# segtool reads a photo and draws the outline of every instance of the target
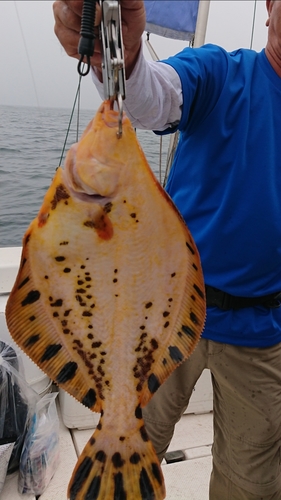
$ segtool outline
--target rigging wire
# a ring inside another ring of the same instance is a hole
[[[256,14],[257,4],[257,0],[255,0],[254,3],[254,9],[253,14],[252,27],[251,36],[250,45],[250,49],[252,49],[253,45],[254,32],[255,26]]]
[[[26,42],[19,14],[17,6],[17,2],[14,0],[14,6],[15,8],[18,21],[23,42],[24,47],[28,63],[31,76],[35,94],[37,105],[38,108],[40,109],[39,101],[37,92],[35,80],[32,68],[31,62],[29,56]]]

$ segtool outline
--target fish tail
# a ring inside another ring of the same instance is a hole
[[[68,489],[68,499],[73,500],[162,500],[166,497],[164,481],[160,465],[153,446],[146,433],[142,418],[138,427],[134,431],[117,437],[113,428],[103,428],[100,423],[95,432],[86,445],[76,464]]]

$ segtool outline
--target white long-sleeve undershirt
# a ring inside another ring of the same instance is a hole
[[[176,71],[169,65],[164,63],[147,61],[141,52],[135,67],[130,77],[126,82],[126,98],[124,101],[124,108],[133,126],[140,129],[159,130],[164,130],[173,126],[178,123],[181,117],[182,95],[181,81]],[[94,71],[92,71],[92,78],[102,99],[104,98],[103,85],[99,80]]]

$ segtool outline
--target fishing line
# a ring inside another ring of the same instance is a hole
[[[251,38],[250,45],[250,49],[252,49],[253,43],[254,32],[255,26],[256,10],[257,4],[257,0],[255,0],[254,5],[253,19],[252,24]]]
[[[59,162],[59,167],[62,163],[62,162],[68,137],[70,130],[73,117],[76,105],[77,99],[78,101],[77,116],[77,122],[76,137],[78,142],[79,123],[80,109],[80,91],[82,76],[84,75],[79,75],[79,78],[78,85],[73,105],[67,130],[66,135],[61,154]]]
[[[19,14],[17,7],[17,2],[15,1],[13,2],[15,8],[18,21],[23,42],[24,47],[28,63],[30,72],[35,94],[36,99],[37,103],[37,107],[40,109],[39,101],[37,92],[35,80],[32,68],[31,62],[29,56],[24,34]]]

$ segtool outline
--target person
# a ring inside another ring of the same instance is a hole
[[[204,369],[209,368],[212,374],[214,405],[213,469],[210,480],[209,499],[214,500],[281,500],[281,309],[280,305],[281,275],[281,0],[266,0],[268,36],[266,47],[260,52],[241,48],[230,53],[212,43],[196,49],[188,48],[162,62],[147,62],[143,56],[141,38],[145,25],[145,12],[142,0],[121,0],[126,71],[126,111],[134,126],[164,133],[180,130],[179,143],[166,188],[186,221],[200,252],[206,285],[207,317],[202,337],[194,353],[169,377],[143,411],[147,430],[161,461],[170,443],[176,423],[186,408],[195,383]],[[54,5],[55,33],[68,54],[77,58],[82,1],[56,1]],[[91,59],[94,80],[102,95],[99,45]]]

